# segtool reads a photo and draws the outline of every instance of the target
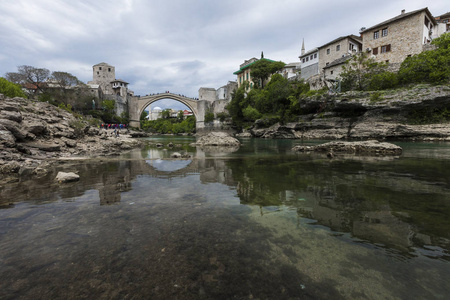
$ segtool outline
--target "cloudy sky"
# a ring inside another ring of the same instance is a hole
[[[198,97],[198,88],[203,87],[218,88],[237,78],[233,73],[246,58],[259,57],[263,50],[265,57],[287,63],[298,62],[303,38],[307,50],[324,44],[340,36],[358,34],[360,27],[369,27],[385,20],[399,15],[402,9],[410,11],[427,7],[436,16],[450,11],[448,0],[379,0],[375,1],[353,0],[192,0],[0,0],[0,77],[7,72],[16,72],[19,65],[27,65],[72,73],[84,82],[92,80],[92,66],[103,61],[116,67],[116,78],[130,82],[129,88],[139,95],[168,91],[192,97]]]

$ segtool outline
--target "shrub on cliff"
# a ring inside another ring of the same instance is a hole
[[[16,97],[26,97],[26,96],[19,85],[11,82],[2,77],[0,77],[0,94],[4,94],[6,96],[11,98]]]
[[[426,51],[416,55],[406,58],[402,64],[398,72],[401,83],[405,84],[414,83],[434,83],[438,84],[447,83],[450,81],[450,33],[445,33],[440,37],[433,40],[432,44],[438,47],[434,50]]]

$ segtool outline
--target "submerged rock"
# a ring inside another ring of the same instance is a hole
[[[292,150],[299,152],[307,152],[311,151],[320,152],[327,152],[332,158],[334,155],[334,153],[350,153],[382,155],[400,155],[402,152],[402,148],[396,145],[390,143],[384,142],[380,142],[376,140],[371,140],[367,141],[357,141],[353,142],[345,141],[335,141],[314,146],[295,146]]]

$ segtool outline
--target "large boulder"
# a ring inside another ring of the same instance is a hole
[[[199,137],[194,145],[199,146],[240,146],[240,142],[229,134],[224,132],[211,132],[203,136]]]

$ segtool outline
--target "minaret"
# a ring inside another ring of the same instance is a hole
[[[264,55],[262,50],[261,55],[261,59],[264,58]]]
[[[302,44],[301,55],[304,55],[305,53],[304,38],[303,39]]]

